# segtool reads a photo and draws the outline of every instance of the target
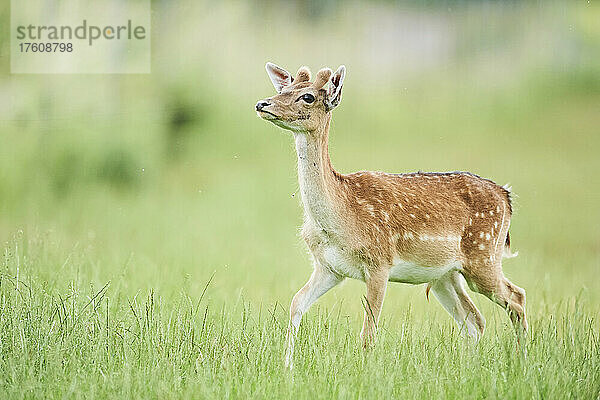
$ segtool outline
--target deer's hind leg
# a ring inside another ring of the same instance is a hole
[[[526,334],[528,330],[528,326],[525,314],[525,307],[526,297],[525,290],[514,284],[507,279],[502,272],[501,261],[490,262],[473,265],[466,269],[465,277],[471,289],[484,295],[502,307],[506,309],[517,334]]]
[[[483,334],[485,327],[485,319],[476,307],[467,293],[464,286],[464,277],[457,271],[452,271],[446,274],[432,285],[433,294],[446,310],[455,320],[463,333],[465,333],[477,341]]]

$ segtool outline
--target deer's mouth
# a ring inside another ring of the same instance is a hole
[[[263,110],[256,111],[261,118],[269,120],[277,119],[281,118],[279,116],[273,113],[263,109]]]

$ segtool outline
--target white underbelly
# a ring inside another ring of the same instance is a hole
[[[439,267],[435,267],[423,266],[401,260],[396,260],[393,266],[390,270],[389,281],[412,284],[418,284],[427,283],[438,279],[451,270],[460,270],[462,265],[458,262]]]
[[[451,270],[460,270],[462,267],[459,262],[450,263],[447,265],[434,267],[424,266],[401,260],[395,260],[394,264],[390,270],[389,281],[412,284],[418,284],[427,283],[438,279]],[[329,244],[323,247],[319,259],[322,264],[332,271],[341,276],[365,281],[366,268],[337,246]]]

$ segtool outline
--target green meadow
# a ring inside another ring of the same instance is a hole
[[[269,2],[259,6],[241,3],[172,3],[153,1],[151,75],[10,75],[8,31],[0,32],[0,149],[0,398],[306,398],[599,399],[600,390],[600,8],[597,2],[540,5],[457,2],[406,3]],[[312,266],[298,231],[302,220],[292,136],[255,116],[255,101],[275,94],[263,67],[270,60],[294,72],[303,64],[312,68],[347,66],[342,104],[334,111],[330,143],[331,160],[338,171],[379,170],[394,172],[466,170],[513,187],[515,211],[511,227],[511,246],[520,256],[503,262],[505,275],[527,291],[528,338],[520,350],[505,311],[477,293],[472,298],[487,320],[485,336],[477,345],[463,338],[434,296],[427,302],[424,286],[389,284],[376,348],[365,354],[360,345],[364,283],[348,280],[321,298],[302,319],[292,373],[283,369],[288,308],[292,297],[310,276]],[[9,5],[1,5],[0,18],[9,23]]]

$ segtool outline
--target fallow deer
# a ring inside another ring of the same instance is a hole
[[[346,278],[360,279],[366,283],[365,313],[361,336],[364,348],[374,344],[377,326],[388,281],[415,284],[427,284],[426,295],[430,290],[458,324],[462,332],[476,340],[484,333],[485,320],[466,292],[464,282],[474,291],[482,294],[506,309],[518,333],[527,331],[525,312],[525,291],[508,280],[502,272],[502,257],[510,256],[509,227],[512,213],[510,191],[489,180],[467,172],[394,174],[379,172],[338,173],[332,166],[328,152],[328,139],[332,110],[340,104],[346,68],[342,65],[335,73],[329,68],[320,69],[312,83],[309,68],[301,67],[294,78],[289,72],[271,63],[266,63],[266,70],[277,92],[275,96],[259,101],[256,105],[257,115],[293,133],[298,160],[298,178],[304,213],[302,235],[313,257],[314,269],[309,280],[294,296],[291,304],[285,365],[291,366],[295,338],[302,316],[317,299]]]

